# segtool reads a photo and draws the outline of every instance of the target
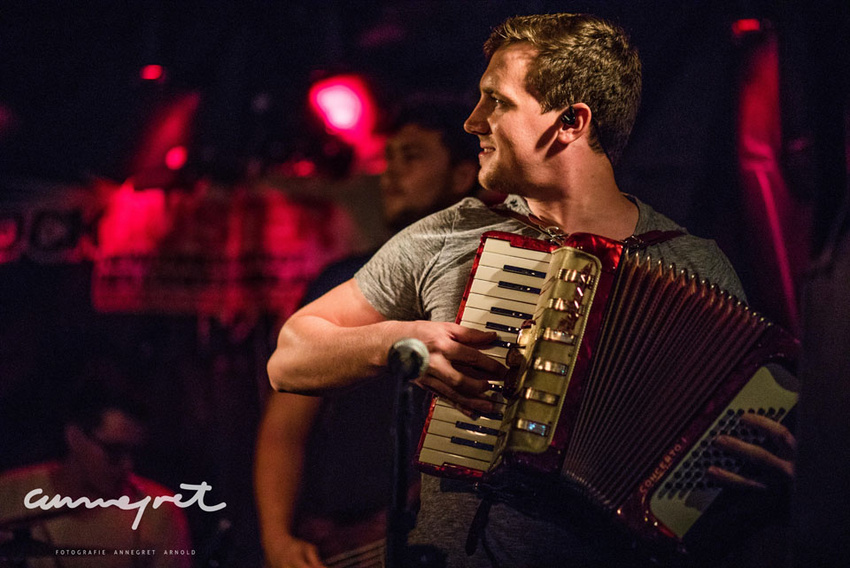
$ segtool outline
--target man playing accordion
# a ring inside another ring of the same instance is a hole
[[[588,233],[620,241],[652,231],[685,231],[645,203],[620,191],[612,168],[624,149],[638,109],[641,85],[641,62],[622,29],[598,18],[577,13],[513,17],[494,30],[483,48],[490,62],[480,81],[480,100],[463,126],[481,142],[479,181],[484,188],[510,194],[504,203],[492,209],[471,198],[422,220],[396,235],[350,280],[297,312],[284,326],[268,366],[271,383],[277,390],[316,394],[349,387],[363,377],[376,376],[387,363],[388,349],[402,337],[422,340],[429,352],[429,368],[416,382],[472,417],[493,412],[496,407],[488,392],[488,379],[503,379],[506,368],[480,351],[496,339],[496,333],[467,328],[454,323],[482,233],[497,230],[541,239],[556,234]],[[480,509],[481,499],[470,483],[423,476],[422,506],[410,541],[435,545],[447,553],[449,566],[618,566],[638,564],[628,547],[595,528],[585,530],[570,521],[568,510],[556,508],[557,514],[537,514],[500,501]],[[647,247],[644,252],[652,258],[699,275],[738,298],[744,298],[742,287],[728,260],[714,242],[685,234]],[[720,440],[725,448],[790,479],[794,462],[729,436]],[[709,472],[718,480],[739,487],[763,488],[765,484],[716,467]],[[793,435],[777,422],[755,419],[783,448],[793,446]]]

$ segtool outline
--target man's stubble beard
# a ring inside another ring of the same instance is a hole
[[[520,189],[519,185],[516,180],[512,180],[507,176],[497,166],[489,171],[481,170],[478,178],[481,186],[486,190],[506,194],[518,193]]]

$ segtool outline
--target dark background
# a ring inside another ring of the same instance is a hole
[[[20,203],[99,176],[119,182],[131,175],[132,159],[145,126],[163,102],[184,91],[201,93],[184,181],[210,175],[227,183],[242,179],[252,158],[272,167],[299,152],[316,151],[319,135],[307,114],[306,92],[313,80],[346,70],[366,77],[381,107],[388,108],[413,92],[463,99],[474,105],[477,82],[485,63],[480,47],[490,28],[512,14],[585,10],[615,20],[630,32],[644,62],[643,103],[630,145],[617,171],[622,190],[634,193],[698,235],[714,237],[739,271],[752,304],[780,322],[788,317],[755,278],[761,267],[747,245],[762,230],[747,219],[738,177],[735,141],[737,90],[743,62],[753,39],[734,37],[732,23],[743,18],[759,18],[777,32],[780,41],[782,165],[791,198],[813,229],[802,237],[812,257],[817,254],[846,194],[845,132],[848,84],[848,8],[845,2],[645,1],[481,1],[403,0],[290,2],[216,0],[176,2],[3,2],[0,6],[0,203]],[[55,454],[56,409],[69,376],[90,354],[104,352],[133,362],[135,378],[157,405],[153,426],[159,438],[141,471],[170,486],[207,481],[227,504],[224,554],[234,566],[256,566],[259,557],[250,482],[254,433],[267,386],[264,367],[278,321],[273,314],[258,314],[237,323],[184,315],[100,314],[90,304],[91,263],[43,264],[24,258],[0,267],[0,470]],[[198,550],[216,544],[217,517],[195,513],[191,518]],[[165,66],[165,81],[152,83],[138,78],[141,67],[151,62]]]

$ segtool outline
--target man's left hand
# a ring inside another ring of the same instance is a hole
[[[715,466],[708,468],[708,474],[718,483],[726,487],[749,488],[766,490],[788,485],[794,480],[796,439],[790,430],[782,424],[764,416],[752,413],[748,413],[741,416],[740,422],[742,426],[757,430],[765,436],[767,444],[771,449],[744,441],[738,438],[727,435],[718,436],[715,443],[718,447],[743,461],[746,465],[754,467],[765,474],[757,479],[750,478]]]

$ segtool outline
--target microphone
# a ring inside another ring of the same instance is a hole
[[[416,515],[409,506],[407,498],[410,475],[409,470],[412,452],[411,441],[416,440],[411,431],[416,414],[414,410],[415,405],[413,393],[415,386],[411,381],[425,373],[429,365],[429,355],[427,347],[422,341],[412,338],[404,338],[394,343],[388,352],[387,365],[392,378],[395,382],[396,395],[392,433],[394,445],[393,458],[393,481],[390,508],[388,512],[387,531],[386,568],[401,568],[411,566],[408,556],[407,534],[414,528]]]
[[[400,340],[393,344],[388,353],[388,367],[391,373],[400,380],[405,381],[414,379],[422,375],[427,371],[429,364],[429,356],[428,349],[422,341],[412,338],[406,338]]]

